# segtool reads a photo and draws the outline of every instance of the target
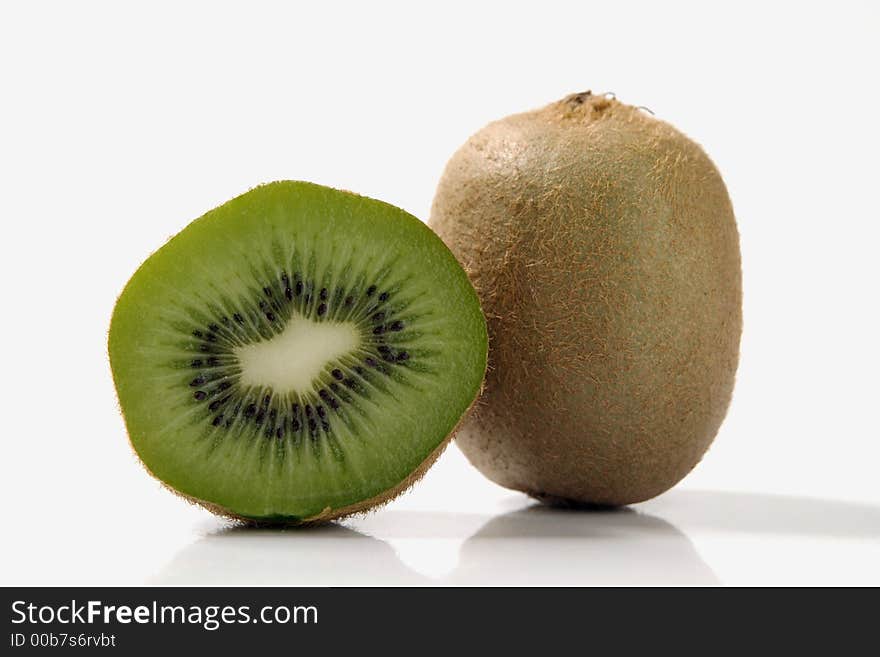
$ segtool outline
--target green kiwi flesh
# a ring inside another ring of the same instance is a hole
[[[385,502],[410,485],[435,459],[478,394],[486,367],[487,341],[485,322],[474,290],[449,249],[420,220],[386,203],[308,183],[283,181],[257,187],[198,218],[145,261],[125,287],[114,308],[109,335],[110,365],[131,443],[147,470],[175,491],[220,513],[258,521],[294,523],[334,518]]]
[[[739,238],[728,193],[718,171],[700,147],[676,129],[636,107],[587,92],[492,123],[469,139],[449,162],[438,187],[429,223],[446,242],[474,281],[490,328],[490,360],[484,393],[455,440],[472,463],[492,480],[550,503],[574,505],[622,505],[648,499],[670,488],[692,469],[710,445],[726,413],[734,383],[742,324]]]

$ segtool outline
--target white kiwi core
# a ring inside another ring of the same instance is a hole
[[[361,341],[361,335],[357,325],[351,322],[324,322],[318,323],[302,317],[293,317],[282,332],[271,339],[239,347],[234,350],[241,368],[241,384],[259,387],[270,387],[277,393],[295,392],[304,393],[313,389],[312,383],[330,361],[356,350]]]

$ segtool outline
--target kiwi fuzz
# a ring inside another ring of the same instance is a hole
[[[437,187],[429,223],[458,257],[478,292],[488,322],[490,341],[489,366],[482,398],[455,439],[470,462],[496,483],[528,494],[548,504],[570,507],[617,507],[650,499],[675,485],[699,462],[717,433],[731,399],[738,362],[742,317],[741,269],[738,231],[727,190],[714,164],[695,142],[648,112],[605,95],[578,92],[537,110],[505,117],[478,131],[452,156]]]

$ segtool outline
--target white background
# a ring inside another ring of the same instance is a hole
[[[0,475],[5,518],[0,584],[279,583],[513,583],[880,584],[880,440],[878,206],[880,11],[876,2],[794,3],[560,3],[528,3],[141,3],[5,3],[0,11],[0,244],[3,418]],[[376,514],[317,530],[276,532],[229,530],[223,522],[169,494],[144,473],[129,450],[106,359],[106,331],[116,295],[142,260],[193,218],[261,182],[301,178],[381,198],[426,219],[437,180],[450,154],[484,123],[588,88],[650,109],[703,144],[726,178],[741,230],[745,293],[741,368],[731,411],[706,459],[675,490],[628,512],[609,514],[558,513],[531,507],[527,498],[489,483],[452,447],[416,489]]]

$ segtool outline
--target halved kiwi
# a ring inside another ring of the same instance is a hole
[[[132,445],[148,470],[170,488],[222,514],[269,522],[321,521],[363,510],[394,497],[418,478],[437,457],[480,390],[486,366],[488,334],[475,292],[455,258],[431,230],[413,216],[382,202],[308,183],[284,181],[257,187],[194,221],[149,258],[130,279],[116,305],[110,326],[109,353],[114,380]]]

